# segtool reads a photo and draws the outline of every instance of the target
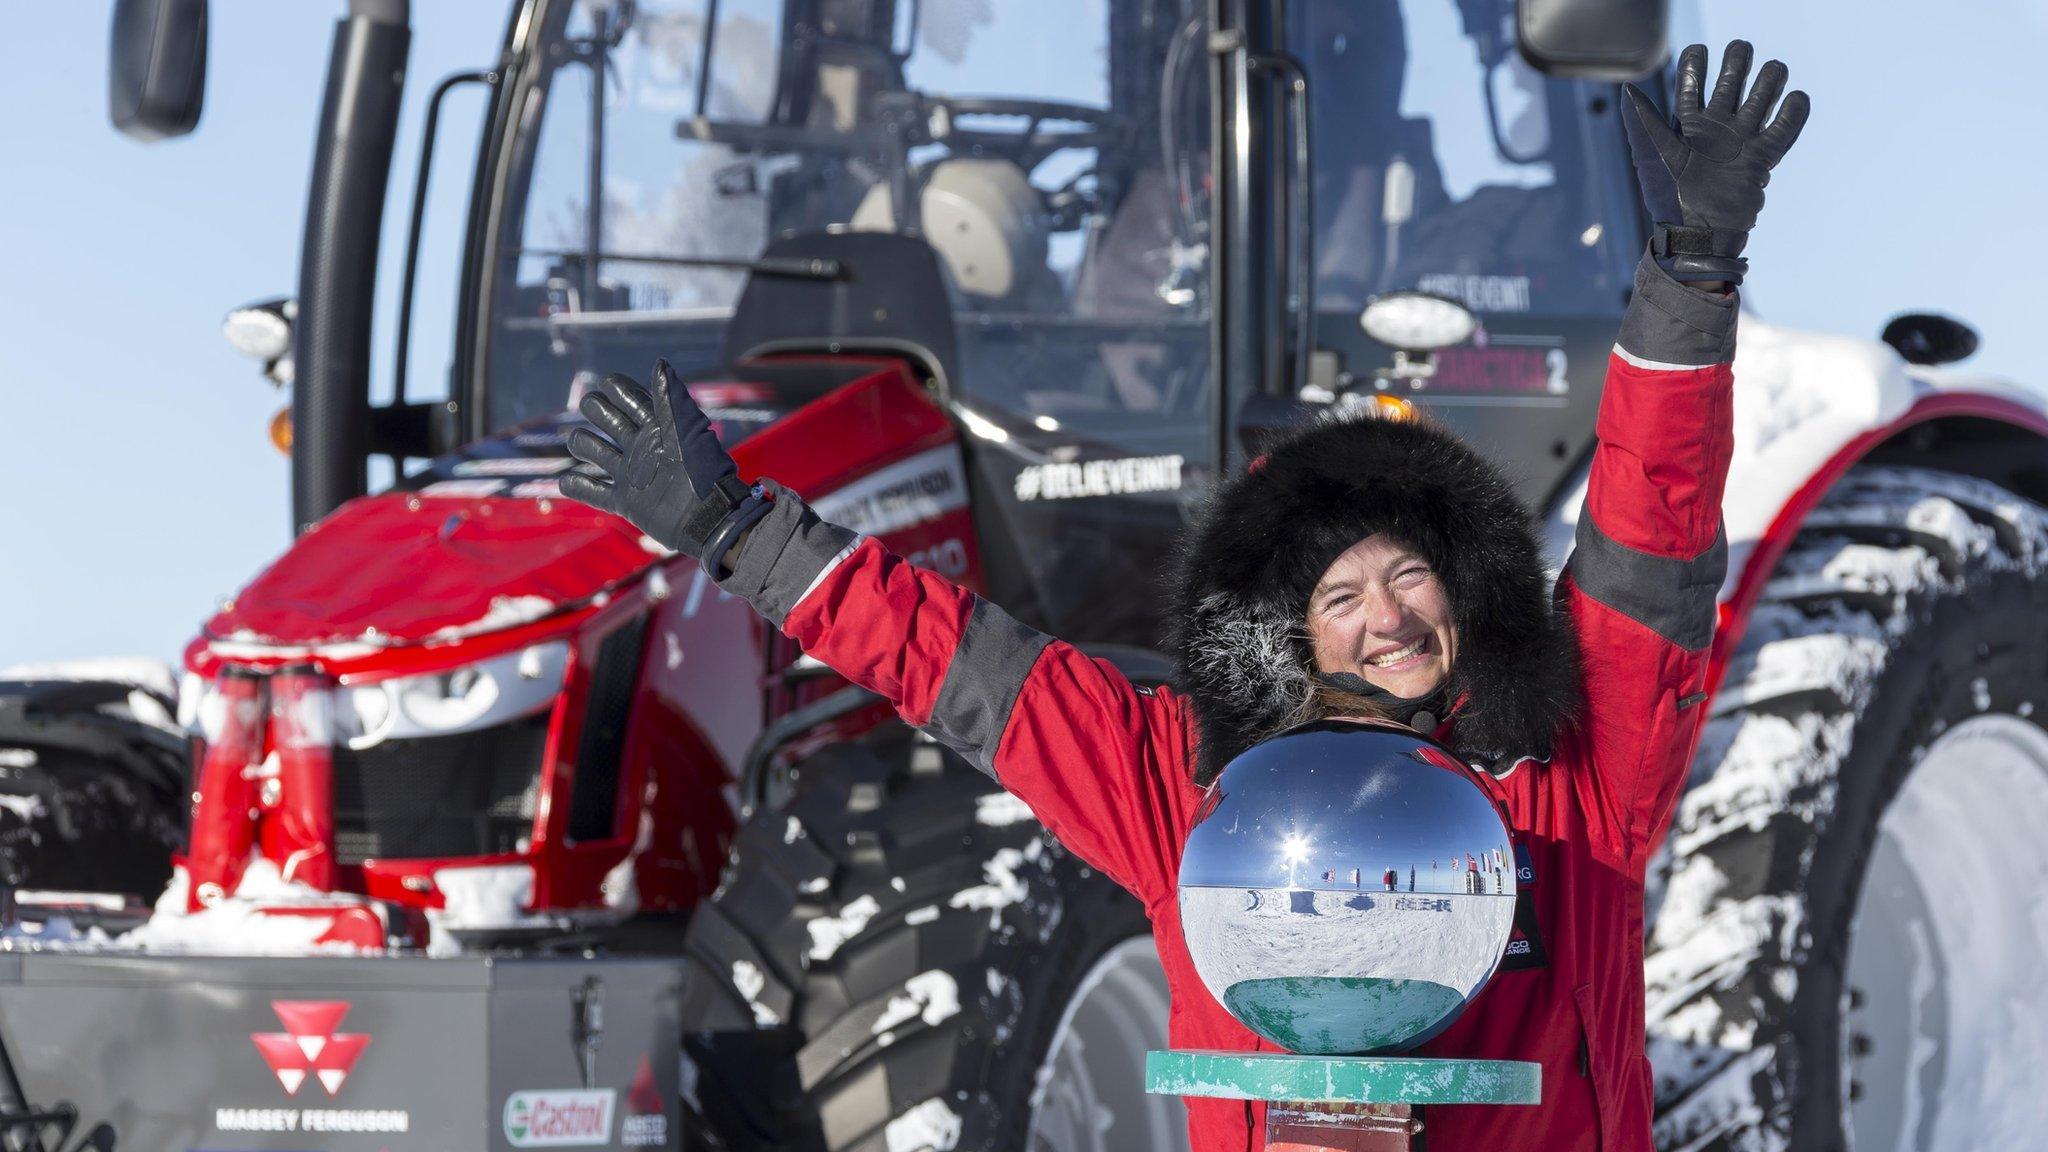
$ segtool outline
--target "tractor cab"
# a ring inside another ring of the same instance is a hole
[[[1414,402],[1514,459],[1532,505],[1551,496],[1589,445],[1601,367],[1643,240],[1611,82],[1545,74],[1518,48],[1511,0],[1317,0],[1218,12],[1190,0],[1072,0],[1030,5],[556,1],[515,22],[478,178],[457,363],[457,416],[443,438],[464,441],[563,410],[606,371],[642,372],[664,355],[688,376],[721,377],[752,357],[857,350],[909,357],[963,432],[983,547],[1017,559],[990,572],[994,593],[1043,628],[1084,640],[1148,644],[1157,621],[1122,591],[1156,569],[1187,505],[1218,471],[1241,466],[1261,429],[1329,404]],[[900,239],[853,256],[845,239],[871,234]]]

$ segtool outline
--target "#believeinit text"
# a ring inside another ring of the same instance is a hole
[[[1018,500],[1063,499],[1178,490],[1182,485],[1181,475],[1184,458],[1179,455],[1099,460],[1076,463],[1052,463],[1028,466],[1020,471],[1015,484],[1015,495]]]

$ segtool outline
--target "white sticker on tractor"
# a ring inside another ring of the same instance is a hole
[[[1015,497],[1022,501],[1082,498],[1179,490],[1182,485],[1183,455],[1176,455],[1098,460],[1075,463],[1051,463],[1029,466],[1021,470],[1015,482]]]
[[[419,490],[418,496],[469,498],[496,495],[506,487],[506,480],[491,478],[466,478],[443,480],[432,483]]]
[[[1473,275],[1449,273],[1435,273],[1421,275],[1416,282],[1417,289],[1460,301],[1475,312],[1508,313],[1527,313],[1531,306],[1530,279],[1524,276]]]
[[[455,477],[517,477],[552,476],[569,468],[574,462],[572,458],[551,456],[520,456],[516,457],[482,458],[458,461],[452,466]]]
[[[820,518],[864,535],[883,535],[967,507],[966,481],[959,451],[948,445],[907,458],[812,501],[812,507]]]
[[[561,497],[559,479],[551,477],[523,481],[510,488],[509,496],[525,499],[538,499],[549,500]]]

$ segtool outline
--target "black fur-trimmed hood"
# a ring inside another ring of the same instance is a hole
[[[1474,758],[1550,754],[1555,735],[1578,711],[1577,653],[1571,634],[1552,611],[1550,585],[1529,515],[1500,471],[1450,433],[1424,422],[1345,414],[1324,419],[1279,442],[1252,470],[1219,486],[1209,499],[1179,560],[1169,643],[1199,725],[1196,782],[1207,785],[1235,755],[1286,726],[1314,692],[1305,617],[1308,596],[1331,562],[1357,541],[1380,531],[1420,551],[1445,584],[1459,640],[1448,696],[1463,702],[1454,717],[1454,743]]]

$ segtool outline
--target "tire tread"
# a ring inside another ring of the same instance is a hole
[[[1803,1078],[1790,1026],[1819,942],[1839,940],[1848,922],[1816,924],[1810,882],[1815,849],[1835,819],[1842,766],[1851,752],[1860,714],[1905,636],[1928,621],[1937,606],[1996,573],[2037,574],[2048,551],[2048,511],[1987,481],[1910,466],[1866,465],[1849,472],[1812,513],[1767,583],[1714,702],[1686,790],[1651,876],[1652,923],[1646,947],[1649,1045],[1655,1070],[1656,1143],[1663,1149],[1780,1150],[1795,1142],[1793,1114]]]

